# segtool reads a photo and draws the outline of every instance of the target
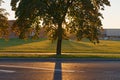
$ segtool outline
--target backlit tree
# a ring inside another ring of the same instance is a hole
[[[6,10],[2,8],[1,5],[4,1],[2,0],[0,0],[0,37],[7,39],[8,37],[9,32],[8,29],[9,27],[7,15],[9,14],[5,11]]]
[[[25,33],[25,31],[32,27],[30,26],[36,23],[36,21],[42,20],[42,26],[43,26],[50,30],[47,32],[53,33],[49,36],[55,40],[57,40],[57,47],[56,51],[57,55],[60,55],[61,53],[61,46],[62,40],[65,34],[65,31],[68,31],[76,34],[78,40],[80,40],[83,38],[88,38],[91,42],[96,43],[98,43],[99,42],[98,37],[100,33],[100,29],[102,28],[101,18],[103,18],[103,17],[100,11],[103,10],[104,10],[105,5],[110,6],[110,2],[107,0],[12,0],[11,3],[12,9],[16,11],[15,12],[17,20],[17,24],[19,24],[19,28],[21,32]],[[38,18],[39,16],[39,19],[35,19]],[[34,27],[36,27],[35,25]]]

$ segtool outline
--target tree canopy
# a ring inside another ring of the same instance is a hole
[[[98,37],[100,33],[100,29],[102,28],[101,18],[103,18],[103,17],[100,11],[105,9],[105,5],[110,6],[110,2],[107,0],[12,0],[11,3],[12,9],[15,10],[16,18],[17,18],[16,23],[18,31],[19,29],[20,34],[24,34],[27,32],[25,31],[30,31],[30,28],[34,28],[31,30],[35,29],[35,33],[38,34],[37,28],[39,28],[41,27],[40,23],[40,19],[42,22],[42,26],[46,28],[48,33],[52,33],[50,35],[53,40],[57,40],[57,54],[61,54],[61,46],[62,40],[66,35],[65,36],[65,31],[67,31],[71,33],[75,33],[78,40],[80,40],[83,38],[88,38],[91,42],[96,43],[100,42]]]
[[[2,8],[1,5],[4,1],[2,0],[0,0],[0,37],[7,39],[8,37],[9,32],[8,29],[9,27],[8,20],[7,16],[8,14],[5,9]]]

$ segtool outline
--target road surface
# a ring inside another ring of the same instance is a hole
[[[1,59],[0,64],[0,80],[120,80],[120,61],[86,61],[74,62],[56,61],[7,61],[9,60],[3,61]]]

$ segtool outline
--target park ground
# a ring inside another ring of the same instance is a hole
[[[85,39],[81,41],[71,40],[63,40],[62,47],[62,54],[61,56],[57,56],[58,59],[59,58],[85,58],[83,57],[88,58],[120,58],[120,41],[103,40],[102,41],[101,39],[99,44],[94,44]],[[25,40],[15,39],[10,39],[7,41],[6,41],[2,39],[0,39],[0,57],[17,57],[32,58],[30,57],[35,58],[48,58],[50,57],[55,58],[56,56],[55,54],[56,50],[56,41],[52,42],[51,40],[45,39],[32,40],[32,39]],[[20,54],[15,54],[18,53]]]
[[[53,42],[53,43],[49,40],[45,39],[33,40],[31,40],[9,39],[11,40],[7,41],[1,39],[0,42],[0,80],[10,80],[8,79],[15,80],[63,80],[120,80],[120,68],[119,70],[120,64],[120,41],[101,40],[100,43],[95,45],[87,40],[79,41],[67,40],[63,40],[62,49],[62,55],[58,56],[57,57],[55,53],[56,47],[56,42]]]

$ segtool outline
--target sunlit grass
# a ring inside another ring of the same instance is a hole
[[[99,44],[94,45],[94,44],[87,41],[83,42],[85,41],[67,41],[68,44],[69,42],[69,46],[65,48],[63,48],[63,52],[69,52],[73,53],[71,52],[75,53],[73,52],[80,53],[120,53],[120,41],[111,41],[101,40]],[[64,43],[63,46],[65,45]],[[67,50],[68,49],[70,50]]]
[[[7,41],[0,39],[0,52],[27,52],[42,53],[55,53],[56,49],[56,42],[53,42],[53,43],[49,40],[45,39],[33,40],[28,39],[30,40],[11,39],[8,41]],[[94,45],[94,44],[88,41],[75,41],[67,40],[63,40],[62,47],[62,52],[65,53],[120,53],[120,41],[115,41],[101,40],[99,44]]]
[[[59,56],[57,56],[54,54],[24,54],[26,53],[19,54],[11,53],[13,54],[7,53],[3,53],[5,54],[0,54],[0,58],[105,58],[116,59],[120,59],[120,54],[101,54],[87,53],[73,54],[63,54]]]

